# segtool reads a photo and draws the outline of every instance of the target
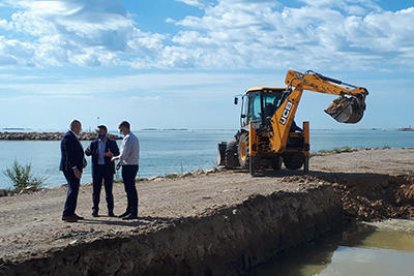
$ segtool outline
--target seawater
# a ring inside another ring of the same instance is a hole
[[[217,144],[222,141],[226,141],[234,137],[236,130],[207,130],[143,130],[135,132],[140,139],[141,155],[139,177],[148,177],[162,175],[175,172],[180,173],[201,169],[211,168],[215,166],[217,155]],[[22,164],[31,163],[34,176],[47,177],[46,184],[51,187],[60,185],[66,182],[58,168],[60,160],[60,141],[0,141],[0,188],[12,187],[3,173],[4,169],[10,167],[15,160]],[[414,147],[414,132],[405,132],[394,130],[385,130],[371,129],[369,130],[311,130],[311,151],[328,150],[335,148],[348,146],[356,148],[387,147],[399,148],[404,147]],[[88,166],[82,179],[83,183],[91,181],[91,175],[90,166]],[[82,141],[83,146],[87,147],[90,142]]]
[[[315,242],[289,251],[285,254],[269,263],[261,266],[250,274],[258,276],[273,275],[294,276],[298,275],[305,276],[317,275],[324,276],[332,275],[343,276],[351,275],[356,276],[409,276],[414,275],[414,221],[410,220],[390,220],[382,222],[369,224],[353,225],[341,231],[319,240]]]

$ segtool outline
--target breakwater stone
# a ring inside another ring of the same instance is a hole
[[[22,141],[26,140],[45,141],[61,140],[63,137],[64,133],[62,132],[0,132],[0,140],[13,140]],[[97,138],[97,133],[93,132],[83,132],[80,136],[80,140],[93,140]],[[114,139],[118,140],[123,138],[119,137],[121,136],[113,135],[109,135]]]

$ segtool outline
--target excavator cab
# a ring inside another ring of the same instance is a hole
[[[232,169],[238,168],[251,170],[254,163],[255,168],[271,168],[276,171],[280,169],[283,161],[287,167],[291,168],[288,158],[284,160],[281,154],[271,150],[270,145],[272,122],[275,113],[282,105],[292,91],[287,88],[254,87],[247,90],[241,98],[242,100],[240,121],[241,127],[233,139],[227,143],[225,142],[219,144],[219,154],[217,163]],[[301,150],[303,147],[303,134],[293,130],[287,146],[290,150],[298,145],[291,146],[292,139],[301,140]],[[255,158],[253,162],[252,153],[252,140],[256,140],[254,149],[256,156],[261,158]],[[235,98],[234,104],[238,104],[240,96]],[[292,155],[291,151],[287,154]],[[294,169],[297,169],[297,164]],[[302,162],[299,167],[304,163]]]
[[[248,126],[250,122],[257,123],[263,126],[268,124],[274,113],[279,107],[283,101],[287,94],[286,89],[274,88],[270,88],[256,87],[248,90],[242,97],[241,118],[241,127],[244,128]]]

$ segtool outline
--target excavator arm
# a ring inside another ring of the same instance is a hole
[[[289,70],[286,75],[285,80],[285,84],[292,87],[300,87],[300,89],[305,90],[316,92],[329,94],[341,96],[348,95],[355,96],[355,97],[363,95],[364,96],[368,95],[368,92],[365,88],[356,86],[342,82],[342,81],[331,78],[312,71],[308,71],[305,73]]]
[[[338,99],[334,100],[332,104],[324,111],[340,123],[358,123],[362,118],[366,107],[365,104],[365,99],[369,92],[365,88],[352,85],[308,70],[305,74],[291,70],[286,74],[285,82],[287,85],[296,89],[304,90],[341,96]]]
[[[271,122],[272,132],[270,139],[271,150],[277,154],[285,150],[291,127],[296,111],[304,90],[340,96],[339,98],[335,99],[329,107],[324,111],[337,121],[343,123],[357,123],[362,119],[365,108],[365,99],[369,92],[364,88],[348,84],[338,80],[327,77],[309,70],[305,73],[289,70],[284,81],[288,86],[290,92],[287,97],[273,115]]]

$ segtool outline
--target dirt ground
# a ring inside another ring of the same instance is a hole
[[[272,173],[262,177],[252,178],[248,173],[227,171],[175,179],[157,179],[150,181],[138,182],[139,204],[139,220],[126,222],[119,219],[106,217],[104,190],[101,196],[101,217],[95,218],[91,217],[91,186],[82,186],[79,196],[77,214],[85,216],[85,220],[70,224],[60,221],[66,191],[65,187],[41,191],[31,194],[25,194],[0,198],[0,260],[10,260],[38,256],[47,251],[72,244],[99,239],[103,237],[112,237],[157,230],[183,217],[194,216],[202,216],[218,208],[241,203],[254,194],[267,195],[279,190],[293,192],[311,186],[331,185],[343,194],[343,203],[348,217],[370,220],[388,217],[410,217],[414,214],[412,206],[414,194],[414,149],[389,149],[385,150],[362,150],[357,152],[325,155],[312,157],[310,164],[311,172],[305,176],[300,172],[290,172],[283,170],[276,174]],[[115,206],[115,213],[120,214],[125,210],[126,199],[122,184],[116,184],[114,188]],[[81,182],[89,182],[87,178]]]

